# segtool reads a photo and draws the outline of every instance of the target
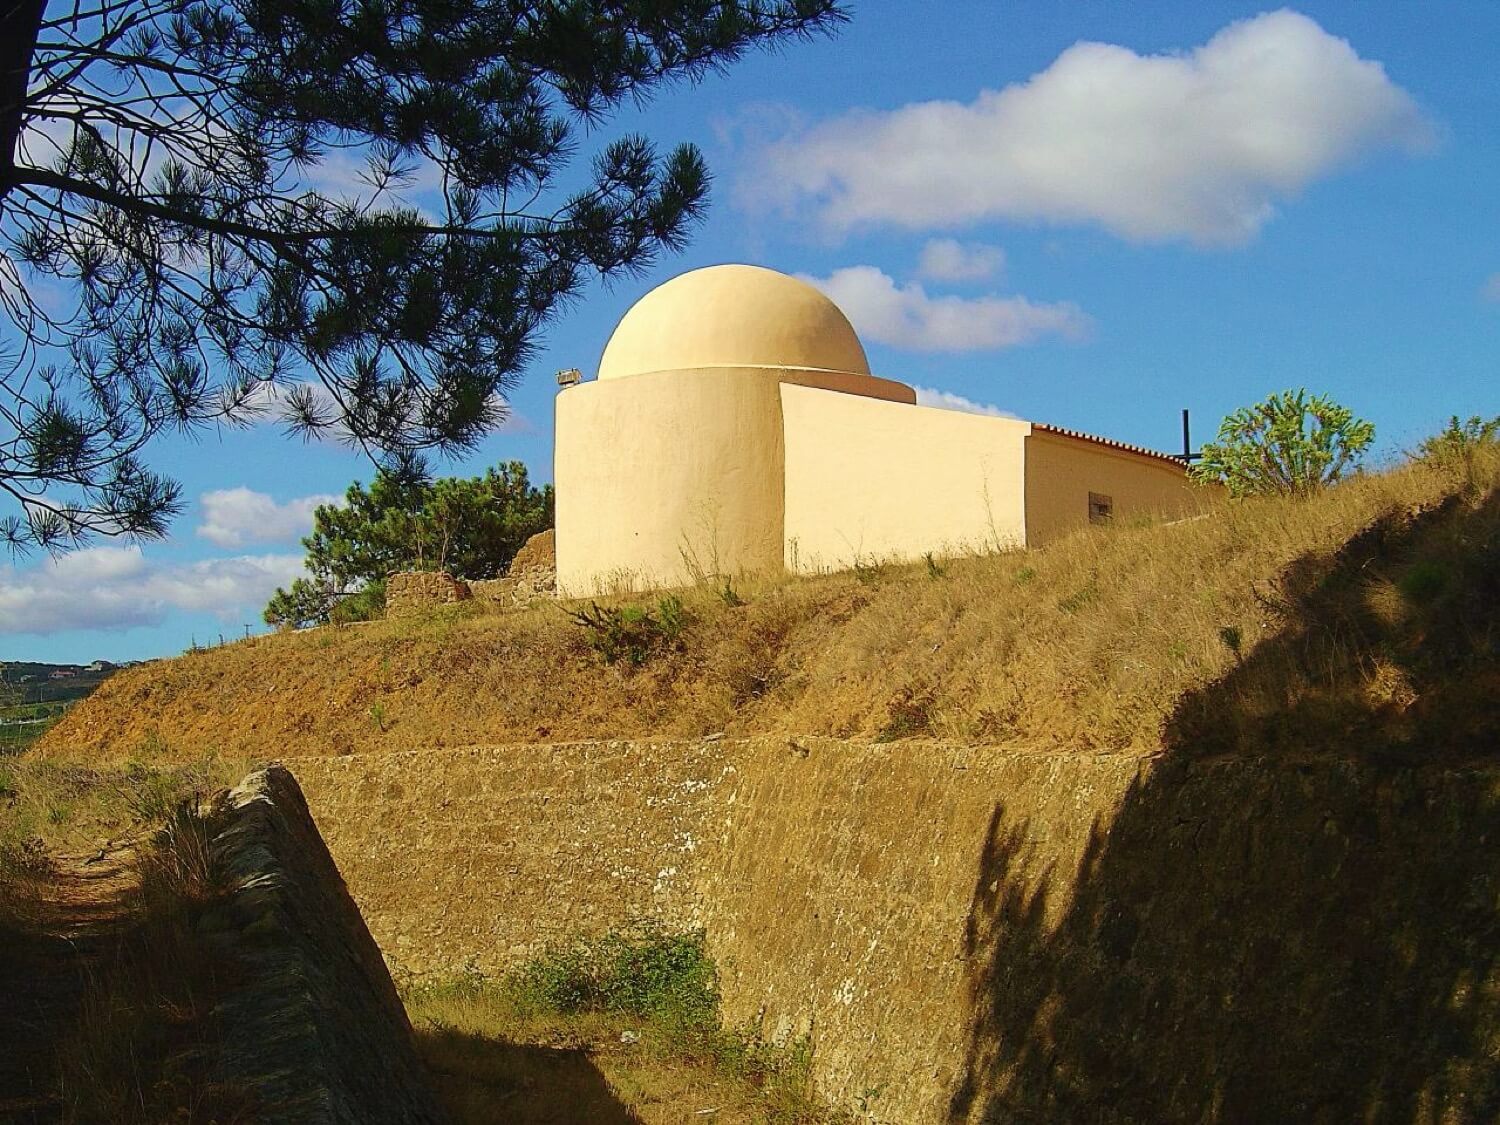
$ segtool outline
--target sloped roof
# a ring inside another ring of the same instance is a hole
[[[1122,452],[1134,454],[1170,464],[1185,471],[1186,467],[1180,457],[1149,449],[1139,446],[1074,430],[1042,423],[1032,423],[1033,430],[1051,434],[1069,439],[1101,445]]]

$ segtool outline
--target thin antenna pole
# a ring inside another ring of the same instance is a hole
[[[1182,411],[1182,418],[1183,458],[1184,462],[1190,462],[1192,458],[1192,450],[1190,438],[1190,431],[1189,410],[1185,407]]]

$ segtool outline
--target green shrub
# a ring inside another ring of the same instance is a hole
[[[1455,414],[1443,430],[1422,442],[1418,451],[1418,456],[1440,462],[1461,461],[1470,456],[1480,448],[1500,441],[1500,416],[1487,420],[1475,415],[1462,422]]]
[[[623,662],[636,669],[659,651],[677,646],[689,622],[689,616],[680,597],[665,594],[654,606],[633,605],[606,607],[594,602],[584,609],[570,613],[571,619],[584,630],[587,644],[608,664]]]
[[[1351,411],[1326,396],[1308,396],[1304,389],[1269,395],[1263,402],[1236,410],[1222,421],[1216,441],[1203,445],[1201,458],[1189,472],[1200,482],[1224,485],[1232,496],[1263,494],[1307,495],[1342,478],[1355,465],[1374,440],[1374,425],[1356,418]]]
[[[598,952],[601,968],[598,987],[604,1010],[659,1020],[683,1027],[707,1026],[716,1022],[720,997],[716,970],[707,953],[703,932],[671,934],[654,925],[632,932],[610,932],[600,941]]]
[[[568,1015],[586,1012],[609,1012],[660,1022],[677,1029],[711,1028],[717,1025],[719,998],[717,972],[706,950],[703,932],[671,933],[656,923],[643,923],[627,929],[610,931],[598,939],[552,948],[513,972],[506,980],[506,987],[521,1008]]]
[[[601,1009],[590,950],[584,946],[551,948],[507,977],[506,985],[522,1009],[568,1015]]]
[[[1462,422],[1457,416],[1452,416],[1447,427],[1423,442],[1418,450],[1418,458],[1457,474],[1461,478],[1465,491],[1471,493],[1476,489],[1481,475],[1479,462],[1487,453],[1491,455],[1500,447],[1500,415],[1487,421],[1475,415]]]
[[[1452,577],[1450,567],[1437,560],[1418,560],[1406,569],[1397,580],[1398,587],[1408,600],[1419,605],[1426,605],[1435,601],[1450,586]]]

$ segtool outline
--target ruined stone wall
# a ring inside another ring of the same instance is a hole
[[[508,608],[525,607],[538,598],[554,596],[555,588],[555,557],[553,532],[549,529],[529,538],[517,553],[503,578],[461,580],[442,572],[404,572],[391,575],[387,581],[387,615],[395,617],[421,616],[434,608],[472,598],[497,603]]]
[[[514,572],[502,578],[469,581],[468,585],[473,597],[478,600],[494,602],[506,607],[514,608],[525,607],[540,598],[552,598],[555,592],[555,571],[550,568],[532,568],[519,572]]]
[[[518,575],[533,571],[556,571],[555,531],[549,528],[530,537],[517,552],[506,572],[511,575]]]
[[[419,616],[436,607],[466,600],[471,596],[469,586],[464,582],[444,572],[432,571],[396,572],[388,577],[386,585],[386,615],[393,618]]]
[[[810,1034],[820,1090],[845,1107],[878,1090],[870,1104],[880,1122],[1491,1121],[1500,1107],[1500,770],[1404,767],[1337,760],[1212,762],[912,743],[885,746],[770,737],[745,740],[578,744],[296,760],[315,817],[379,943],[400,971],[441,972],[469,963],[497,973],[545,944],[649,914],[675,925],[704,925],[722,973],[727,1018],[759,1020],[769,1034]]]

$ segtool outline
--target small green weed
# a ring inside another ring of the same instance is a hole
[[[623,662],[632,668],[638,668],[658,652],[678,645],[689,622],[689,616],[680,597],[666,594],[654,606],[642,605],[606,607],[594,602],[584,609],[570,613],[572,621],[585,631],[586,644],[608,664]]]
[[[875,738],[876,742],[890,742],[929,733],[931,728],[931,714],[936,702],[935,693],[928,687],[906,685],[899,689],[887,703],[887,722]]]
[[[1099,589],[1096,579],[1091,579],[1088,583],[1073,593],[1061,599],[1057,603],[1058,609],[1065,614],[1073,615],[1099,600]]]
[[[947,567],[937,561],[932,553],[928,552],[924,557],[925,564],[928,577],[933,580],[938,580],[947,576]]]
[[[1430,560],[1421,560],[1412,564],[1398,579],[1398,587],[1408,600],[1419,605],[1428,605],[1435,601],[1451,584],[1450,568],[1441,562]]]

